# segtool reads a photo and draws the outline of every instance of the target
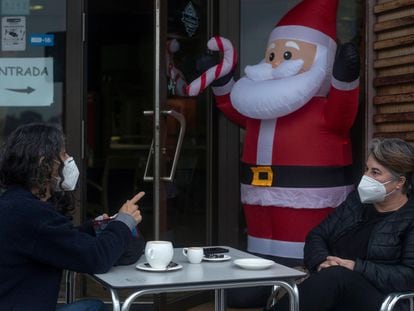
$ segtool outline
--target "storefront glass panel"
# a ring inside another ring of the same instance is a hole
[[[147,240],[156,237],[173,241],[175,246],[207,244],[206,222],[208,210],[206,197],[207,163],[207,119],[210,114],[205,95],[195,98],[184,96],[185,84],[196,77],[195,66],[196,58],[205,51],[207,39],[207,1],[160,1],[160,35],[156,37],[154,1],[131,1],[120,7],[118,2],[90,0],[88,6],[87,22],[88,26],[88,74],[87,137],[88,180],[87,195],[87,218],[103,212],[115,213],[124,201],[140,189],[147,193],[140,204],[144,219],[140,227]],[[146,175],[150,180],[144,180],[148,157],[154,136],[154,113],[160,113],[160,153],[161,179],[159,189],[155,192],[152,178],[154,174],[153,154],[150,159]],[[176,171],[171,182],[163,178],[170,175],[180,130],[179,122],[165,112],[172,110],[180,114],[185,118],[186,128],[181,151],[176,163]],[[156,47],[159,43],[159,70],[156,66]],[[159,215],[155,213],[154,206],[158,198],[160,204]],[[156,95],[159,95],[159,107],[156,106]],[[154,227],[156,221],[153,217],[158,217],[158,228]],[[156,80],[157,69],[160,77]]]
[[[66,12],[66,0],[49,1],[45,0],[32,1],[26,0],[2,0],[0,8],[1,18],[0,83],[0,134],[1,140],[20,124],[44,121],[62,124],[65,101],[64,92],[65,86]]]

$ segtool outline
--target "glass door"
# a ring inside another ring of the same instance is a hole
[[[155,84],[153,130],[154,140],[154,146],[149,157],[153,159],[153,183],[154,205],[153,210],[154,238],[172,240],[175,246],[196,245],[206,245],[209,239],[208,230],[209,209],[207,204],[208,156],[207,144],[209,135],[208,126],[208,118],[211,108],[206,102],[206,95],[199,98],[186,96],[186,87],[196,76],[196,59],[206,50],[205,45],[208,38],[207,17],[210,4],[206,1],[195,1],[181,0],[169,1],[157,0],[155,8],[155,70]]]
[[[91,217],[104,212],[115,213],[124,201],[138,191],[144,190],[146,194],[140,203],[143,219],[140,229],[146,240],[163,239],[172,241],[175,246],[194,245],[206,245],[210,239],[209,224],[211,211],[209,205],[209,169],[211,160],[209,142],[210,138],[209,125],[212,106],[206,102],[206,95],[191,99],[184,95],[185,85],[196,77],[195,64],[197,57],[204,52],[208,36],[208,13],[210,9],[208,1],[160,0],[129,1],[120,6],[116,0],[89,0],[87,15],[87,39],[88,53],[87,62],[88,84],[87,121],[87,195],[86,216]],[[181,145],[181,150],[177,152],[177,145]]]
[[[85,213],[87,219],[103,213],[115,214],[125,200],[143,190],[147,193],[140,202],[143,220],[139,228],[146,240],[161,239],[172,241],[175,247],[211,244],[210,170],[212,160],[211,151],[211,123],[212,107],[205,94],[196,98],[190,98],[184,95],[185,84],[196,78],[195,63],[198,56],[206,50],[207,39],[210,35],[207,27],[211,9],[209,1],[167,0],[124,1],[121,6],[117,0],[87,0],[87,71],[88,89],[86,138],[87,177]],[[109,298],[107,293],[103,292],[94,284],[86,280],[85,295]],[[173,310],[171,303],[178,297],[168,295],[168,310]],[[182,145],[178,154],[176,145]]]

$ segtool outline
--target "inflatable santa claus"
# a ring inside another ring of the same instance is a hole
[[[309,230],[319,223],[330,211],[341,203],[353,188],[351,169],[352,156],[349,132],[355,118],[358,106],[359,64],[356,48],[351,44],[344,45],[337,53],[336,34],[336,16],[338,0],[304,0],[286,14],[279,22],[270,34],[264,58],[259,64],[245,67],[245,76],[236,82],[232,79],[221,78],[231,71],[236,58],[230,44],[221,37],[212,38],[209,46],[224,51],[223,62],[208,71],[188,87],[188,93],[193,96],[209,84],[209,73],[214,74],[213,90],[218,108],[230,119],[246,129],[241,167],[241,197],[247,222],[248,238],[248,250],[257,253],[281,257],[302,259],[304,241]]]

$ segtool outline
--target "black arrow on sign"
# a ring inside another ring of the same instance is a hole
[[[6,90],[7,90],[20,93],[25,93],[29,94],[33,92],[34,91],[36,90],[28,86],[27,88],[23,89],[16,89],[6,88]]]

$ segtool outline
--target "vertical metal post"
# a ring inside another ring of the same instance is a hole
[[[70,304],[70,303],[74,302],[75,298],[75,272],[67,270],[65,270],[66,291],[66,304]]]
[[[205,97],[208,104],[206,109],[207,123],[209,127],[207,131],[207,136],[206,147],[207,152],[206,157],[207,157],[206,166],[207,171],[206,192],[206,207],[207,207],[205,224],[206,226],[206,239],[207,245],[213,244],[213,231],[212,229],[214,221],[213,208],[212,190],[214,186],[213,174],[212,174],[214,165],[212,152],[214,143],[213,141],[214,137],[212,130],[212,125],[214,121],[213,111],[214,103],[213,98],[209,89],[208,88]],[[212,0],[207,0],[207,39],[213,36],[215,32],[214,24],[215,16],[215,8],[214,4]]]
[[[161,18],[160,5],[160,0],[155,0],[155,45],[154,49],[155,53],[154,64],[155,75],[154,96],[154,144],[154,160],[153,164],[154,178],[153,182],[154,212],[154,236],[155,240],[159,240],[160,234],[160,163],[160,50],[161,46],[160,37],[160,22]]]
[[[226,303],[225,290],[223,289],[215,289],[215,309],[213,310],[221,311],[225,311],[226,309]]]

